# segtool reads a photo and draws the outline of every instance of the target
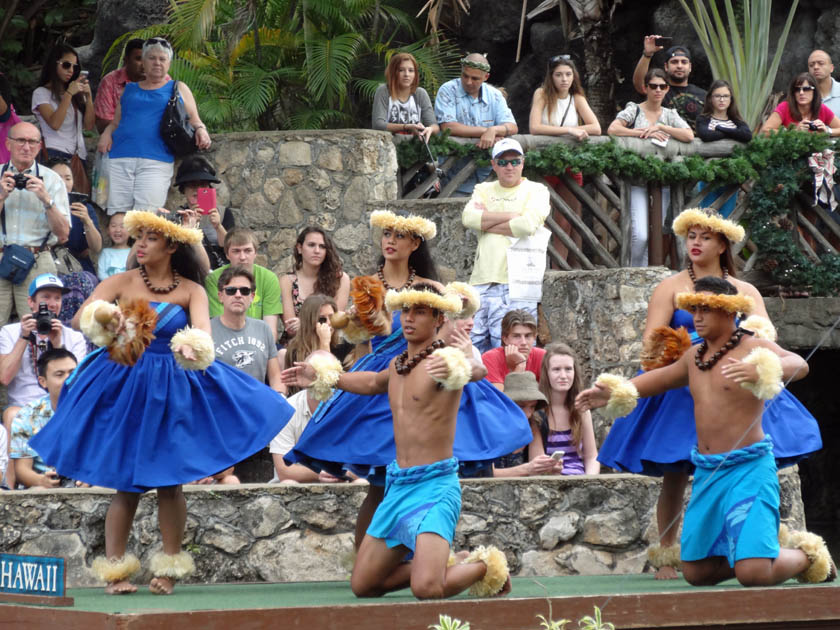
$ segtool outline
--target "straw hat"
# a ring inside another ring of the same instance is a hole
[[[523,372],[511,372],[505,377],[504,386],[504,394],[515,402],[537,401],[536,409],[541,409],[547,406],[548,401],[544,394],[539,390],[537,381],[534,373],[527,370]]]

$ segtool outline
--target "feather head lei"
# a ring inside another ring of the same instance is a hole
[[[125,228],[132,237],[137,238],[142,228],[161,234],[169,240],[184,244],[193,245],[201,243],[203,238],[203,233],[201,229],[184,227],[152,212],[146,211],[130,211],[125,214],[124,222]]]
[[[455,319],[466,319],[473,316],[477,311],[480,305],[480,296],[474,287],[466,283],[454,281],[446,285],[444,289],[444,295],[451,295],[455,296],[462,301],[462,309],[451,318]]]
[[[745,237],[745,231],[743,227],[732,221],[724,218],[710,209],[690,208],[680,213],[673,222],[672,226],[674,233],[684,239],[692,227],[697,226],[708,229],[716,233],[723,234],[732,245],[741,242]]]
[[[755,304],[753,298],[742,294],[730,295],[716,294],[704,292],[683,292],[676,295],[676,304],[679,309],[689,310],[698,306],[704,306],[712,309],[747,315],[754,309]]]
[[[435,238],[437,232],[436,225],[433,221],[416,215],[410,215],[405,217],[399,216],[392,212],[387,210],[377,210],[372,213],[370,219],[370,226],[374,231],[378,238],[384,229],[390,229],[400,232],[408,233],[427,241]]]
[[[467,55],[460,60],[460,65],[480,70],[486,73],[489,73],[491,69],[489,63],[471,59],[469,58],[471,53],[467,53]],[[482,56],[486,58],[486,54]]]
[[[451,293],[439,295],[431,291],[409,289],[400,291],[388,291],[385,298],[386,305],[391,312],[418,305],[423,305],[440,311],[450,317],[461,312],[464,306],[460,297]]]

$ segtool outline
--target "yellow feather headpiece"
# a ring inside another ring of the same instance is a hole
[[[444,295],[451,295],[455,296],[462,301],[462,310],[451,317],[454,319],[466,319],[473,316],[480,307],[480,297],[478,292],[473,286],[463,282],[455,281],[447,284],[444,288]]]
[[[745,237],[745,231],[743,227],[732,221],[724,218],[710,209],[690,208],[680,213],[674,220],[672,225],[674,233],[684,239],[691,227],[698,226],[723,235],[733,244],[741,242]]]
[[[677,307],[684,310],[689,310],[694,307],[703,306],[713,309],[726,311],[730,313],[740,313],[746,315],[750,314],[754,308],[755,303],[752,297],[741,294],[731,295],[716,294],[701,292],[698,293],[690,292],[677,293],[676,300]]]
[[[462,301],[459,296],[451,294],[439,295],[431,291],[410,289],[401,291],[388,291],[385,298],[387,308],[391,311],[401,310],[404,308],[419,305],[424,305],[443,312],[446,316],[451,316],[460,312],[463,307]]]
[[[431,220],[415,215],[410,215],[405,217],[399,216],[392,212],[387,210],[377,210],[372,213],[370,219],[370,227],[379,233],[385,229],[391,229],[400,232],[409,233],[419,237],[426,241],[435,238],[437,231],[436,224]]]
[[[138,237],[141,228],[161,234],[171,241],[191,245],[202,243],[203,235],[202,230],[195,228],[186,228],[152,212],[144,211],[128,211],[124,219],[124,225],[129,234],[133,237]]]

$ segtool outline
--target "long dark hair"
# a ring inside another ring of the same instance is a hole
[[[568,356],[572,358],[574,369],[574,376],[571,387],[564,401],[564,407],[569,411],[569,420],[572,436],[572,442],[577,448],[582,442],[582,415],[575,406],[575,398],[582,389],[581,371],[577,357],[571,347],[564,343],[556,342],[546,347],[540,370],[539,388],[549,401],[546,411],[546,422],[551,408],[551,387],[548,373],[550,359],[554,356]]]
[[[702,115],[710,117],[714,110],[713,105],[713,92],[720,88],[728,88],[730,95],[730,101],[727,110],[727,115],[728,119],[734,122],[744,122],[739,112],[732,87],[728,81],[721,79],[714,81],[708,89],[705,100]]]
[[[812,119],[818,118],[822,103],[821,95],[815,77],[809,72],[804,72],[799,74],[794,78],[789,86],[786,102],[787,102],[791,118],[797,122],[803,120],[795,98],[794,89],[808,83],[812,88],[813,98],[810,105]]]
[[[408,260],[408,265],[413,268],[418,276],[429,280],[440,281],[439,274],[435,263],[431,255],[427,242],[421,237],[420,244],[417,249],[413,251]],[[377,265],[381,267],[385,261],[384,255],[380,255]]]
[[[557,104],[559,93],[553,81],[553,72],[560,66],[565,66],[571,68],[573,75],[573,81],[569,88],[569,94],[585,97],[584,91],[581,83],[581,79],[575,64],[572,60],[563,56],[558,56],[550,59],[548,63],[547,72],[542,85],[544,103],[547,111],[549,121]]]
[[[39,85],[48,87],[54,99],[59,103],[70,82],[64,83],[58,78],[57,67],[58,61],[66,54],[73,54],[76,58],[76,63],[80,67],[71,75],[70,83],[79,77],[81,68],[78,54],[75,49],[66,44],[56,44],[50,51],[41,72]],[[74,108],[84,114],[86,107],[83,93],[78,93],[72,97],[72,101]]]
[[[177,243],[178,247],[171,257],[170,261],[170,265],[172,269],[182,276],[197,283],[203,287],[206,274],[199,263],[195,250],[191,245],[181,243]]]
[[[343,272],[343,264],[334,243],[324,230],[319,227],[310,226],[303,229],[298,236],[292,252],[294,262],[293,267],[293,272],[302,268],[302,254],[298,252],[297,245],[303,246],[307,235],[317,233],[322,236],[326,249],[326,255],[318,270],[318,275],[312,292],[335,297],[338,290]]]

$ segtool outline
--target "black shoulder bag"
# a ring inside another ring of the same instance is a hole
[[[176,157],[184,156],[195,151],[195,128],[190,124],[183,100],[179,98],[178,81],[173,81],[173,90],[162,116],[160,126],[160,133],[164,142],[172,154]]]

